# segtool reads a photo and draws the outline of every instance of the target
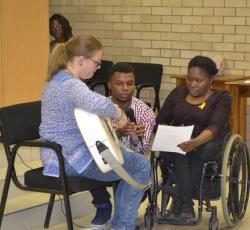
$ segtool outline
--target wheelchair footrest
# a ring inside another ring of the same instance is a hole
[[[157,223],[159,224],[163,224],[178,225],[184,225],[182,226],[188,225],[186,226],[191,225],[189,226],[197,225],[198,221],[197,223],[197,220],[192,219],[188,220],[180,219],[173,219],[166,217],[161,217],[163,216],[157,218]]]

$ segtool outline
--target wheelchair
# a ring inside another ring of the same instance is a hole
[[[197,225],[202,221],[202,212],[205,211],[212,213],[209,222],[209,230],[218,230],[217,206],[212,206],[210,202],[214,200],[221,200],[224,219],[228,227],[234,227],[244,216],[247,208],[249,195],[249,166],[249,153],[246,145],[240,135],[228,133],[224,141],[220,154],[220,160],[216,161],[209,161],[204,163],[198,193],[193,199],[198,200],[198,210],[196,219],[185,221],[168,219],[167,215],[171,209],[171,197],[176,191],[174,166],[169,162],[164,174],[159,179],[158,172],[162,165],[163,159],[154,152],[152,152],[150,158],[152,170],[152,185],[149,197],[149,202],[144,217],[145,229],[150,230],[153,228],[154,222],[161,224],[186,225],[192,226]],[[158,197],[161,192],[160,204],[158,206]]]

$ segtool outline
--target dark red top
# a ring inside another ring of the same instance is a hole
[[[225,129],[225,124],[228,122],[230,114],[232,100],[230,95],[225,91],[214,91],[212,95],[204,102],[197,105],[193,105],[187,102],[186,98],[188,94],[188,89],[184,86],[179,86],[172,91],[168,96],[165,101],[163,106],[156,120],[158,124],[163,124],[179,126],[182,125],[186,126],[189,125],[194,125],[194,129],[192,137],[196,137],[204,130],[211,130],[215,138],[218,136],[223,138]]]

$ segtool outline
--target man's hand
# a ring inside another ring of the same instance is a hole
[[[132,122],[128,121],[126,125],[124,127],[117,129],[118,132],[120,136],[135,135],[136,133],[136,128],[137,128],[134,122]]]
[[[144,137],[145,129],[145,125],[143,124],[137,124],[136,134],[140,137],[143,138]]]
[[[128,121],[126,125],[122,128],[117,129],[118,136],[125,136],[129,135],[133,140],[139,139],[137,138],[139,137],[143,138],[145,131],[145,126],[142,124],[137,124],[137,126],[134,122]]]

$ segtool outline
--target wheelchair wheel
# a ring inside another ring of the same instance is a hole
[[[226,224],[230,227],[234,226],[242,219],[245,214],[248,202],[249,192],[249,154],[246,146],[239,134],[232,134],[229,138],[225,148],[222,165],[221,188],[221,198],[223,213]]]

